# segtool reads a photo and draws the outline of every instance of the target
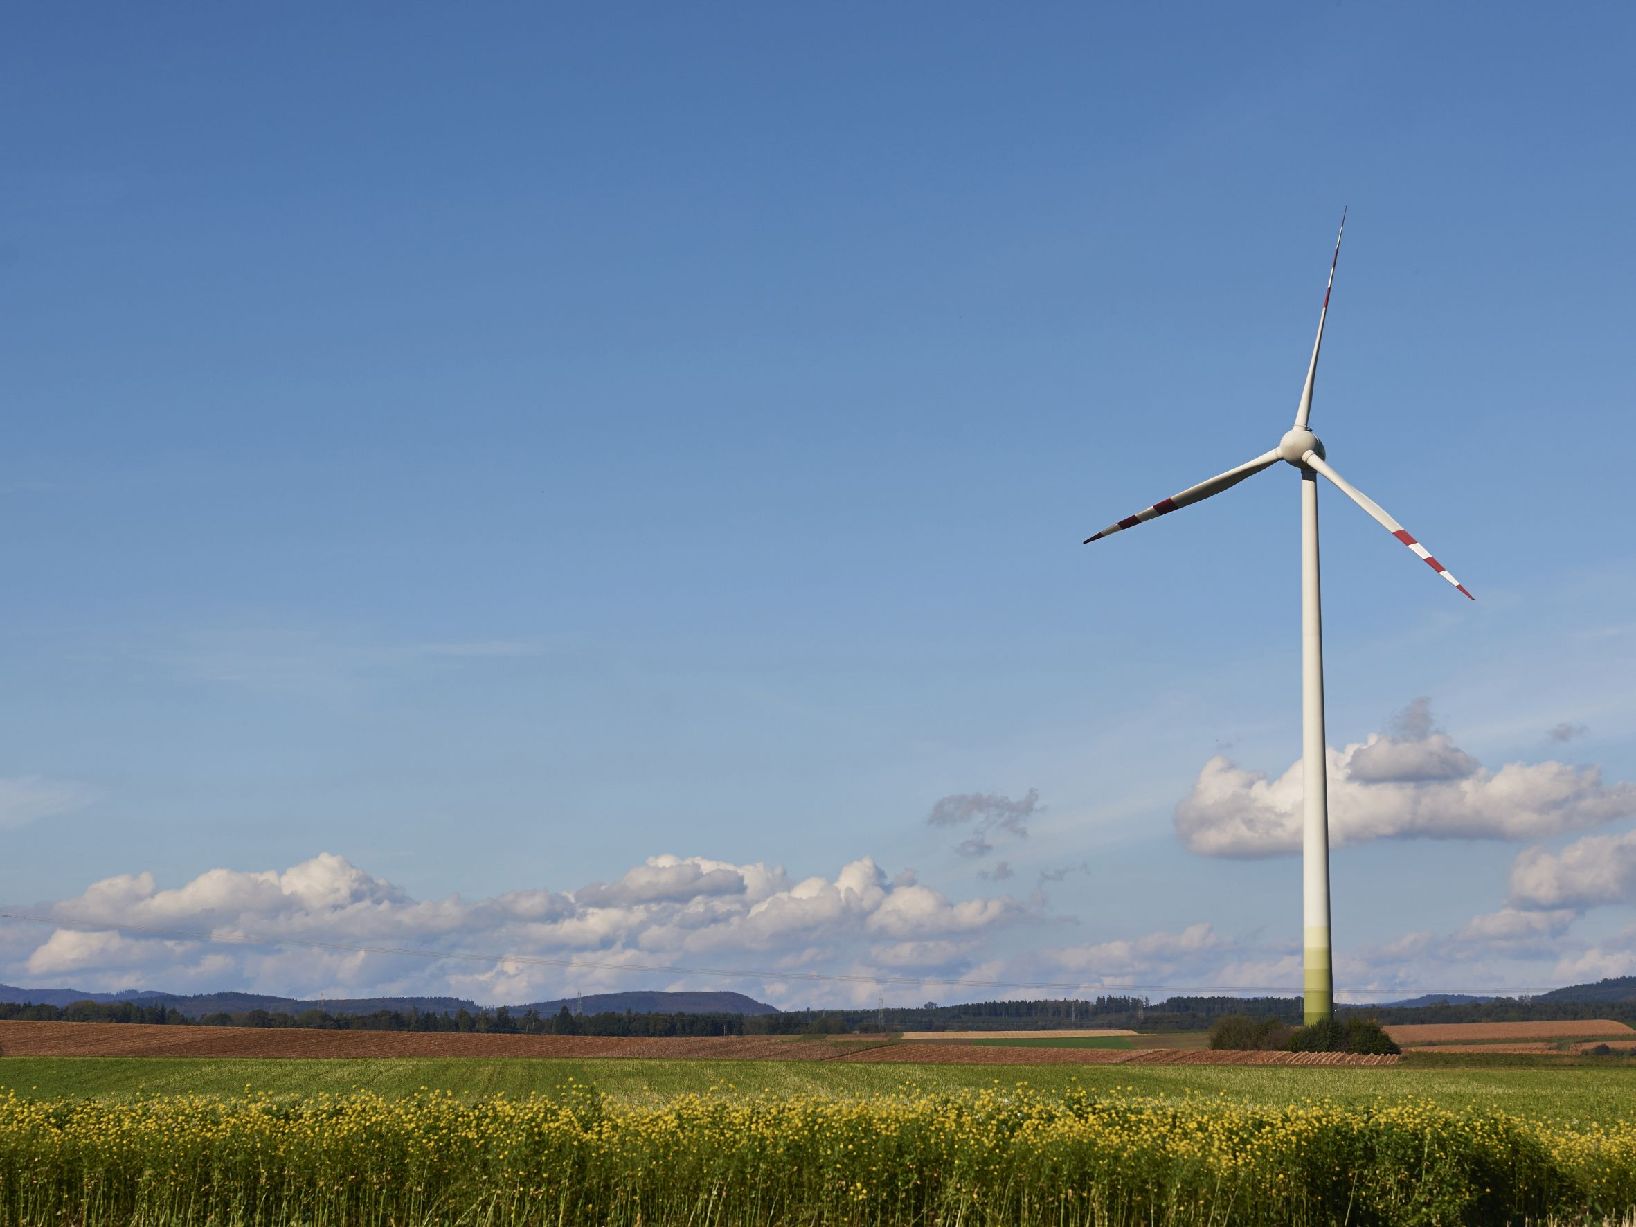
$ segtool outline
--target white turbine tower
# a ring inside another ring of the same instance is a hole
[[[1317,502],[1317,474],[1325,477],[1467,598],[1473,595],[1386,511],[1343,478],[1326,462],[1324,446],[1308,426],[1320,349],[1345,221],[1343,213],[1313,349],[1293,426],[1275,448],[1124,519],[1086,539],[1085,545],[1220,493],[1282,460],[1301,471],[1302,611],[1304,1014],[1307,1025],[1331,1015],[1333,1000],[1330,923],[1328,837]]]

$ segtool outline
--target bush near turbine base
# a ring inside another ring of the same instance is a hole
[[[1340,1052],[1366,1054],[1397,1054],[1402,1051],[1375,1019],[1357,1017],[1339,1018],[1331,1016],[1309,1026],[1298,1029],[1289,1037],[1288,1049],[1297,1052]]]
[[[1234,1014],[1219,1018],[1209,1031],[1209,1048],[1220,1050],[1287,1050],[1292,1036],[1292,1029],[1279,1018],[1271,1016],[1256,1018],[1243,1014]]]

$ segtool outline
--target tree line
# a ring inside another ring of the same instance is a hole
[[[464,1008],[449,1013],[409,1008],[337,1013],[316,1007],[289,1012],[260,1009],[187,1015],[173,1005],[82,1001],[65,1006],[0,1003],[0,1019],[362,1030],[666,1037],[865,1033],[912,1031],[1008,1029],[1127,1028],[1147,1031],[1204,1030],[1230,1014],[1295,1026],[1301,1021],[1302,1001],[1295,997],[1236,998],[1225,996],[1173,997],[1157,1003],[1133,996],[1105,996],[1087,1000],[994,1001],[945,1006],[930,1002],[918,1007],[830,1010],[795,1010],[769,1014],[608,1012],[584,1015],[564,1006],[555,1011]],[[1636,1024],[1636,1001],[1574,1001],[1502,998],[1491,1001],[1407,1007],[1338,1006],[1339,1015],[1362,1010],[1382,1024],[1546,1020],[1608,1018]]]
[[[504,1007],[493,1010],[459,1010],[453,1013],[383,1010],[360,1013],[332,1013],[315,1007],[293,1013],[256,1009],[234,1012],[219,1011],[191,1017],[170,1006],[82,1001],[65,1006],[0,1003],[0,1020],[138,1023],[167,1025],[386,1031],[508,1033],[517,1034],[589,1034],[609,1036],[711,1036],[744,1034],[744,1016],[725,1014],[607,1014],[580,1016],[563,1007],[557,1013],[542,1015],[534,1011],[515,1013]]]
[[[1141,1017],[1148,1004],[1142,998],[1108,997],[1086,1001],[987,1002],[943,1007],[930,1002],[921,1007],[866,1010],[795,1010],[768,1014],[611,1012],[581,1015],[564,1005],[552,1014],[504,1007],[448,1012],[382,1009],[366,1012],[332,1012],[316,1007],[290,1012],[261,1009],[186,1014],[172,1005],[81,1001],[66,1006],[0,1003],[0,1018],[25,1020],[437,1032],[478,1032],[653,1037],[819,1034],[951,1029],[1053,1029],[1074,1025],[1116,1027]]]

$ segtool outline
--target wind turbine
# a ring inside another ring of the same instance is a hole
[[[1379,505],[1343,478],[1326,460],[1324,446],[1308,426],[1321,344],[1346,218],[1343,212],[1312,352],[1293,427],[1269,451],[1127,517],[1086,539],[1085,545],[1218,494],[1283,460],[1299,470],[1301,479],[1301,626],[1302,630],[1304,1017],[1308,1025],[1331,1016],[1333,1003],[1330,921],[1328,833],[1319,563],[1317,477],[1320,473],[1468,599],[1476,599],[1425,547]]]

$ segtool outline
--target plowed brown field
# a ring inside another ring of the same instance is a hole
[[[0,1054],[7,1056],[58,1056],[249,1058],[373,1058],[518,1057],[574,1059],[624,1058],[847,1061],[946,1064],[1060,1065],[1068,1064],[1390,1065],[1398,1062],[1396,1056],[1359,1056],[1346,1054],[1150,1049],[1015,1048],[961,1044],[896,1043],[867,1037],[810,1039],[787,1037],[640,1038],[459,1033],[394,1032],[61,1022],[0,1021]]]
[[[511,1034],[357,1031],[105,1023],[0,1021],[0,1054],[15,1056],[115,1056],[360,1058],[517,1057],[584,1059],[612,1057],[817,1060],[833,1058],[872,1040],[805,1040],[792,1037],[729,1037],[639,1038],[578,1036],[532,1036]]]
[[[1475,1023],[1463,1024],[1425,1024],[1388,1026],[1385,1031],[1401,1046],[1464,1044],[1483,1044],[1491,1042],[1546,1042],[1561,1039],[1636,1037],[1636,1030],[1621,1022],[1603,1019],[1580,1020]]]
[[[900,1034],[902,1039],[908,1041],[955,1041],[997,1039],[1056,1039],[1079,1038],[1131,1037],[1139,1035],[1137,1031],[1129,1029],[1034,1030],[966,1030],[944,1031],[906,1031]]]
[[[1406,1051],[1423,1053],[1456,1054],[1478,1054],[1543,1055],[1557,1053],[1561,1051],[1556,1045],[1548,1042],[1522,1042],[1516,1043],[1496,1042],[1471,1044],[1447,1043],[1432,1045],[1404,1046]]]

